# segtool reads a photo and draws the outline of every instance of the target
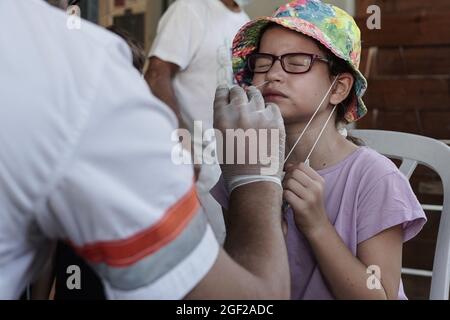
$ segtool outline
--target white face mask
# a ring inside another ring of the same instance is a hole
[[[234,2],[240,6],[241,7],[242,7],[246,6],[252,2],[252,0],[234,0]]]

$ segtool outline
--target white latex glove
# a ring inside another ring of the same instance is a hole
[[[285,141],[286,137],[283,119],[277,105],[273,104],[266,105],[260,91],[254,87],[250,87],[247,93],[240,87],[236,86],[230,89],[221,85],[217,90],[214,105],[214,128],[222,133],[216,133],[218,157],[229,193],[238,187],[246,184],[263,181],[271,181],[281,186],[281,179],[285,149]],[[239,135],[246,138],[235,139]]]

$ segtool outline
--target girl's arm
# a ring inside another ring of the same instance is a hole
[[[353,256],[340,237],[333,226],[329,224],[323,228],[309,234],[308,239],[323,274],[331,291],[337,299],[398,299],[401,271],[403,234],[401,226],[396,226],[386,230],[358,245],[357,252],[357,257]]]
[[[324,182],[323,178],[310,168],[302,164],[300,166],[292,168],[286,175],[284,182],[284,197],[293,208],[295,221],[298,228],[308,240],[317,260],[323,275],[326,280],[331,291],[337,299],[397,299],[400,282],[402,255],[403,232],[401,226],[396,226],[386,230],[358,245],[356,258],[347,247],[328,219],[323,202]],[[380,275],[372,275],[371,270],[380,271]]]

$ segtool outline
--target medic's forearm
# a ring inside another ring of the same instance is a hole
[[[282,189],[276,184],[269,182],[258,182],[239,187],[231,194],[230,205],[227,220],[227,236],[224,247],[231,257],[250,272],[259,278],[265,285],[266,290],[272,290],[286,293],[289,299],[290,285],[290,276],[285,241],[282,229],[282,216],[281,212],[282,200]]]

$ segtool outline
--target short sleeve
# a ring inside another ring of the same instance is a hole
[[[182,71],[187,68],[198,49],[204,36],[205,28],[201,18],[193,9],[191,5],[182,1],[178,1],[171,5],[158,24],[157,34],[150,51],[149,57],[155,56],[163,60],[178,65]]]
[[[120,299],[179,299],[185,296],[206,274],[215,262],[219,248],[199,204],[193,182],[193,171],[191,166],[176,164],[172,159],[172,154],[182,152],[179,145],[172,141],[172,136],[177,120],[168,108],[151,95],[145,82],[131,66],[129,56],[112,46],[105,55],[102,76],[83,126],[78,132],[74,132],[74,143],[70,151],[64,157],[46,201],[46,210],[40,217],[40,224],[49,237],[65,239],[98,273],[104,282],[108,297]]]
[[[374,183],[368,190],[358,201],[357,232],[358,244],[393,226],[402,225],[403,231],[404,242],[408,241],[418,234],[426,222],[426,217],[422,208],[411,188],[407,180],[398,170],[384,175],[374,182]]]

